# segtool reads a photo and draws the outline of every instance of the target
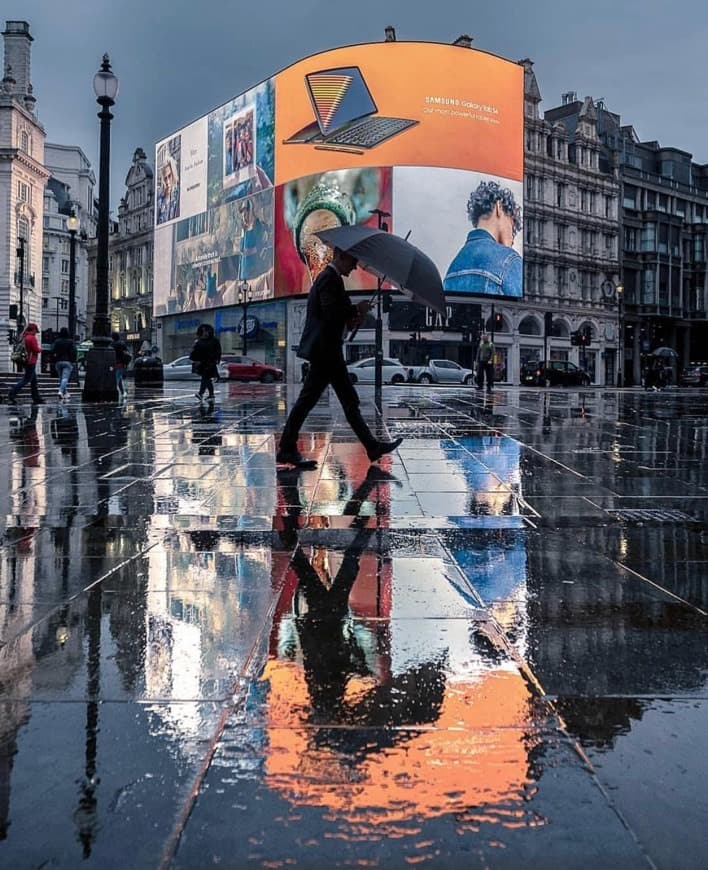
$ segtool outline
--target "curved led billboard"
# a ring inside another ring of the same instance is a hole
[[[519,65],[480,51],[441,44],[393,42],[351,46],[324,52],[298,62],[156,144],[154,309],[156,316],[234,304],[240,289],[249,289],[255,300],[303,294],[330,256],[314,235],[318,229],[352,223],[378,224],[378,212],[385,212],[389,229],[409,238],[435,260],[449,294],[520,296],[522,292],[523,156],[523,70]],[[372,288],[371,277],[355,270],[348,283],[351,290]]]

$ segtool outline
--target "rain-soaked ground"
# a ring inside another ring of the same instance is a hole
[[[470,389],[386,388],[384,433],[406,436],[400,451],[371,468],[334,403],[319,405],[300,447],[320,460],[318,471],[275,473],[275,438],[294,388],[221,385],[219,404],[199,407],[187,385],[112,406],[0,407],[0,449],[7,478],[0,491],[0,866],[11,868],[158,867],[613,867],[704,868],[708,866],[708,465],[708,391],[497,391],[490,400]],[[370,391],[362,392],[367,417],[373,418]]]

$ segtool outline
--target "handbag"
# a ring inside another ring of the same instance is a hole
[[[202,371],[202,362],[196,361],[192,363],[192,373],[196,375],[200,375],[201,377]]]

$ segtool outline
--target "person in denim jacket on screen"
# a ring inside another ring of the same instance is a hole
[[[481,294],[522,297],[522,258],[512,246],[515,235],[522,229],[521,212],[510,189],[502,187],[495,181],[482,181],[469,197],[467,208],[469,218],[474,228],[468,235],[464,245],[455,257],[449,267],[443,283],[445,290]]]

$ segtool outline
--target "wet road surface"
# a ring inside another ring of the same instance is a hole
[[[472,389],[387,388],[381,434],[406,438],[400,450],[371,467],[334,403],[322,402],[309,420],[300,448],[321,463],[315,472],[275,471],[275,440],[294,388],[226,385],[214,407],[196,404],[188,388],[133,397],[123,406],[0,407],[0,447],[7,480],[0,487],[0,865],[10,867],[358,866],[363,867],[708,867],[708,759],[704,747],[708,724],[708,390],[641,392],[501,390],[486,398]],[[365,413],[373,420],[371,390],[361,390]]]

